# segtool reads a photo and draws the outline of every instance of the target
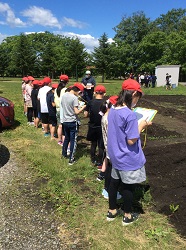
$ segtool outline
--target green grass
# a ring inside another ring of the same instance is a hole
[[[53,202],[59,215],[67,226],[64,233],[67,235],[75,231],[77,235],[81,238],[85,245],[84,249],[142,249],[185,249],[185,243],[170,225],[166,216],[155,213],[151,210],[152,202],[150,192],[147,192],[141,202],[145,211],[137,222],[128,227],[122,227],[121,222],[121,217],[116,219],[113,223],[108,223],[105,219],[108,207],[108,203],[101,195],[103,184],[96,181],[97,172],[90,163],[89,154],[89,145],[82,145],[80,140],[77,151],[78,162],[74,165],[69,167],[66,160],[60,159],[61,153],[61,149],[56,142],[44,137],[40,129],[36,129],[28,126],[25,116],[23,114],[23,104],[21,92],[21,81],[14,79],[11,81],[3,81],[0,78],[0,87],[1,95],[10,99],[14,102],[15,106],[16,122],[16,128],[12,130],[4,130],[1,136],[2,143],[15,152],[20,161],[26,162],[29,167],[36,173],[35,178],[40,178],[46,180],[40,184],[40,194],[43,198]],[[163,88],[148,89],[144,89],[145,94],[151,95],[152,94],[173,94],[186,95],[186,87],[180,86],[172,91],[167,91]],[[122,81],[107,81],[105,84],[108,95],[118,94],[121,88]],[[82,124],[79,131],[83,132],[84,128]],[[74,83],[71,80],[70,84]]]

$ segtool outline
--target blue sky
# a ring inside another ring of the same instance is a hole
[[[73,36],[77,36],[88,50],[92,50],[94,46],[98,46],[98,38],[105,32],[111,40],[114,37],[115,33],[112,29],[119,24],[123,16],[129,17],[135,12],[143,10],[147,17],[153,20],[160,16],[162,14],[166,14],[170,9],[186,8],[186,0],[96,0],[92,1],[78,0],[50,0],[52,1],[44,0],[8,0],[2,1],[0,0],[0,42],[8,36],[17,35],[21,33],[40,32],[48,31],[55,34],[59,34],[72,37]]]

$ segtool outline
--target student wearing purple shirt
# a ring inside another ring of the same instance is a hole
[[[117,102],[110,110],[108,117],[108,131],[107,146],[108,152],[112,165],[111,181],[109,188],[109,208],[107,216],[107,220],[112,222],[119,213],[119,212],[116,208],[116,200],[118,188],[120,187],[120,193],[124,200],[124,213],[122,223],[124,225],[128,225],[138,219],[138,214],[132,212],[133,192],[135,188],[135,184],[143,182],[146,180],[146,174],[144,165],[146,161],[144,154],[141,147],[140,132],[147,126],[153,124],[144,120],[138,125],[136,114],[130,109],[135,106],[142,95],[141,85],[136,81],[132,79],[126,79],[122,85],[122,90],[119,94]]]

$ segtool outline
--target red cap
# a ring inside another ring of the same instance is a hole
[[[24,81],[28,81],[28,77],[23,77],[22,80]]]
[[[52,89],[56,89],[58,86],[58,84],[57,83],[53,83],[52,85]]]
[[[106,88],[102,85],[98,85],[96,86],[94,91],[97,92],[106,93]]]
[[[132,79],[128,78],[130,79],[125,80],[122,84],[122,90],[130,90],[137,91],[143,93],[141,89],[141,86],[140,85],[136,80]]]
[[[66,75],[61,75],[60,78],[61,81],[68,81],[69,79],[70,78]]]
[[[39,86],[43,86],[44,85],[44,81],[42,80],[39,81]]]
[[[34,85],[39,85],[40,81],[39,80],[35,80],[31,83]]]
[[[75,87],[79,88],[79,89],[82,93],[84,91],[84,87],[81,83],[77,82],[76,83],[75,82],[73,86],[77,86]]]
[[[29,81],[34,81],[35,79],[31,76],[29,76],[27,77]]]
[[[43,80],[43,82],[48,84],[52,82],[51,81],[50,77],[45,77]]]
[[[109,102],[114,105],[116,104],[118,97],[119,96],[112,96],[109,98]]]

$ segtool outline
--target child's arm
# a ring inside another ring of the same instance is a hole
[[[83,111],[86,107],[86,105],[82,106],[79,110],[78,107],[75,106],[74,109],[75,114],[77,115]]]
[[[139,125],[138,127],[139,131],[140,134],[147,126],[152,125],[152,122],[151,121],[143,120],[142,120]],[[134,144],[135,144],[138,139],[139,138],[136,138],[132,139],[128,139],[127,141],[130,146]]]

